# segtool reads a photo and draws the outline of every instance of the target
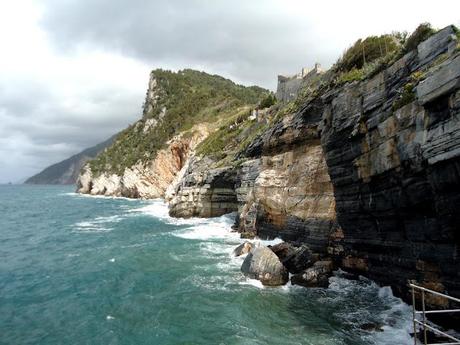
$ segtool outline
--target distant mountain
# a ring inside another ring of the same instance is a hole
[[[27,179],[24,183],[27,184],[75,184],[81,169],[86,162],[96,156],[107,147],[111,145],[117,135],[115,135],[107,140],[92,147],[88,148],[81,152],[67,159],[46,168],[39,173]]]

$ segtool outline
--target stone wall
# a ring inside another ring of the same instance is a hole
[[[295,99],[302,88],[316,83],[318,79],[324,72],[318,62],[312,69],[303,68],[301,73],[292,76],[288,76],[278,75],[278,81],[276,95],[277,99],[284,102],[289,101]]]

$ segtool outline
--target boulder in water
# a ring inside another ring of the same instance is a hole
[[[383,325],[379,323],[375,323],[369,322],[360,325],[360,329],[369,332],[383,332]]]
[[[250,242],[247,241],[245,242],[234,249],[233,254],[237,257],[246,254],[250,252],[254,246],[254,244]]]
[[[277,286],[286,284],[289,279],[288,271],[283,265],[275,253],[267,247],[259,247],[248,253],[242,265],[241,270],[245,275],[251,278],[260,280],[263,285],[272,286]]]

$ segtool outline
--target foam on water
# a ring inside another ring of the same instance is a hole
[[[118,222],[129,216],[146,215],[160,220],[165,223],[180,228],[171,232],[173,236],[188,240],[199,248],[202,257],[208,259],[208,264],[194,268],[206,275],[195,274],[183,278],[183,282],[208,290],[223,291],[230,291],[235,285],[241,288],[257,289],[277,294],[296,294],[302,291],[303,287],[294,286],[290,283],[280,287],[266,287],[259,280],[246,278],[239,271],[245,256],[233,257],[233,251],[236,246],[246,241],[240,238],[238,233],[232,232],[231,227],[234,221],[234,214],[213,218],[191,218],[183,219],[170,217],[168,211],[168,205],[160,199],[150,201],[140,207],[126,210],[124,216],[98,217],[91,221],[81,222],[75,225],[83,229],[100,229],[105,224]],[[402,344],[411,344],[410,334],[411,330],[410,307],[394,296],[390,287],[380,287],[374,283],[363,278],[355,281],[345,279],[340,271],[330,279],[330,285],[328,289],[317,289],[324,292],[318,296],[318,303],[324,303],[328,305],[343,305],[352,304],[340,312],[336,312],[336,316],[355,330],[366,343],[385,345]],[[362,322],[370,319],[378,325],[382,325],[383,332],[362,331],[359,327]],[[278,238],[273,240],[256,239],[250,240],[256,247],[261,246],[275,245],[284,241]],[[372,306],[360,305],[351,303],[359,299],[373,300],[376,304],[387,307],[376,312]],[[171,253],[171,259],[177,262],[186,262],[187,257]],[[208,272],[214,272],[210,277]],[[116,261],[112,257],[111,262]]]
[[[390,287],[380,287],[375,283],[363,277],[356,281],[343,278],[342,274],[339,270],[334,277],[330,278],[330,285],[328,290],[334,294],[324,297],[324,301],[330,300],[335,303],[350,303],[350,301],[373,301],[372,305],[356,305],[353,311],[352,305],[341,317],[361,333],[363,339],[379,345],[410,344],[414,341],[409,337],[412,329],[411,308],[400,299],[394,296]],[[368,320],[370,319],[377,325],[381,324],[383,332],[367,332],[357,328],[362,320]]]
[[[83,221],[75,223],[73,227],[74,232],[86,233],[97,232],[107,232],[113,230],[113,227],[107,226],[105,224],[112,224],[117,223],[124,219],[124,217],[117,215],[112,216],[102,216],[96,217],[92,220],[87,221]]]
[[[123,341],[135,344],[172,344],[183,343],[206,344],[224,343],[246,344],[410,345],[410,308],[392,295],[390,287],[382,288],[365,279],[354,281],[344,279],[340,272],[332,278],[330,289],[308,289],[288,284],[281,287],[264,287],[260,281],[247,278],[239,271],[245,256],[234,257],[232,253],[235,247],[247,240],[230,231],[234,216],[229,215],[211,219],[176,219],[169,217],[167,204],[159,200],[147,201],[74,194],[68,186],[59,190],[23,187],[16,193],[0,194],[0,202],[19,213],[4,212],[0,218],[0,251],[7,253],[0,274],[0,288],[7,297],[2,305],[0,343],[16,344],[55,343],[98,343],[105,344]],[[383,326],[383,332],[366,331],[360,328],[365,322]],[[256,239],[249,241],[261,245],[274,245],[282,240],[265,241]],[[73,236],[70,232],[100,233],[102,236]],[[44,194],[50,205],[45,211],[43,205]],[[109,237],[103,233],[112,230]]]
[[[113,196],[97,195],[85,194],[74,192],[71,192],[67,193],[62,193],[59,195],[76,197],[83,198],[89,198],[100,199],[115,200],[120,199],[118,200],[134,201],[138,202],[138,199],[128,198],[127,197]]]

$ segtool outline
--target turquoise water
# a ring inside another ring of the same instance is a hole
[[[380,288],[367,280],[349,281],[338,276],[331,278],[330,289],[306,289],[298,287],[263,288],[257,282],[244,278],[239,271],[242,259],[230,257],[232,249],[242,241],[230,230],[232,216],[209,219],[178,220],[167,217],[167,207],[160,201],[147,201],[81,196],[72,193],[74,187],[36,186],[0,186],[0,344],[304,344],[321,345],[410,344],[410,308],[393,297],[389,288]],[[365,322],[384,323],[384,332],[365,332],[358,327]]]

